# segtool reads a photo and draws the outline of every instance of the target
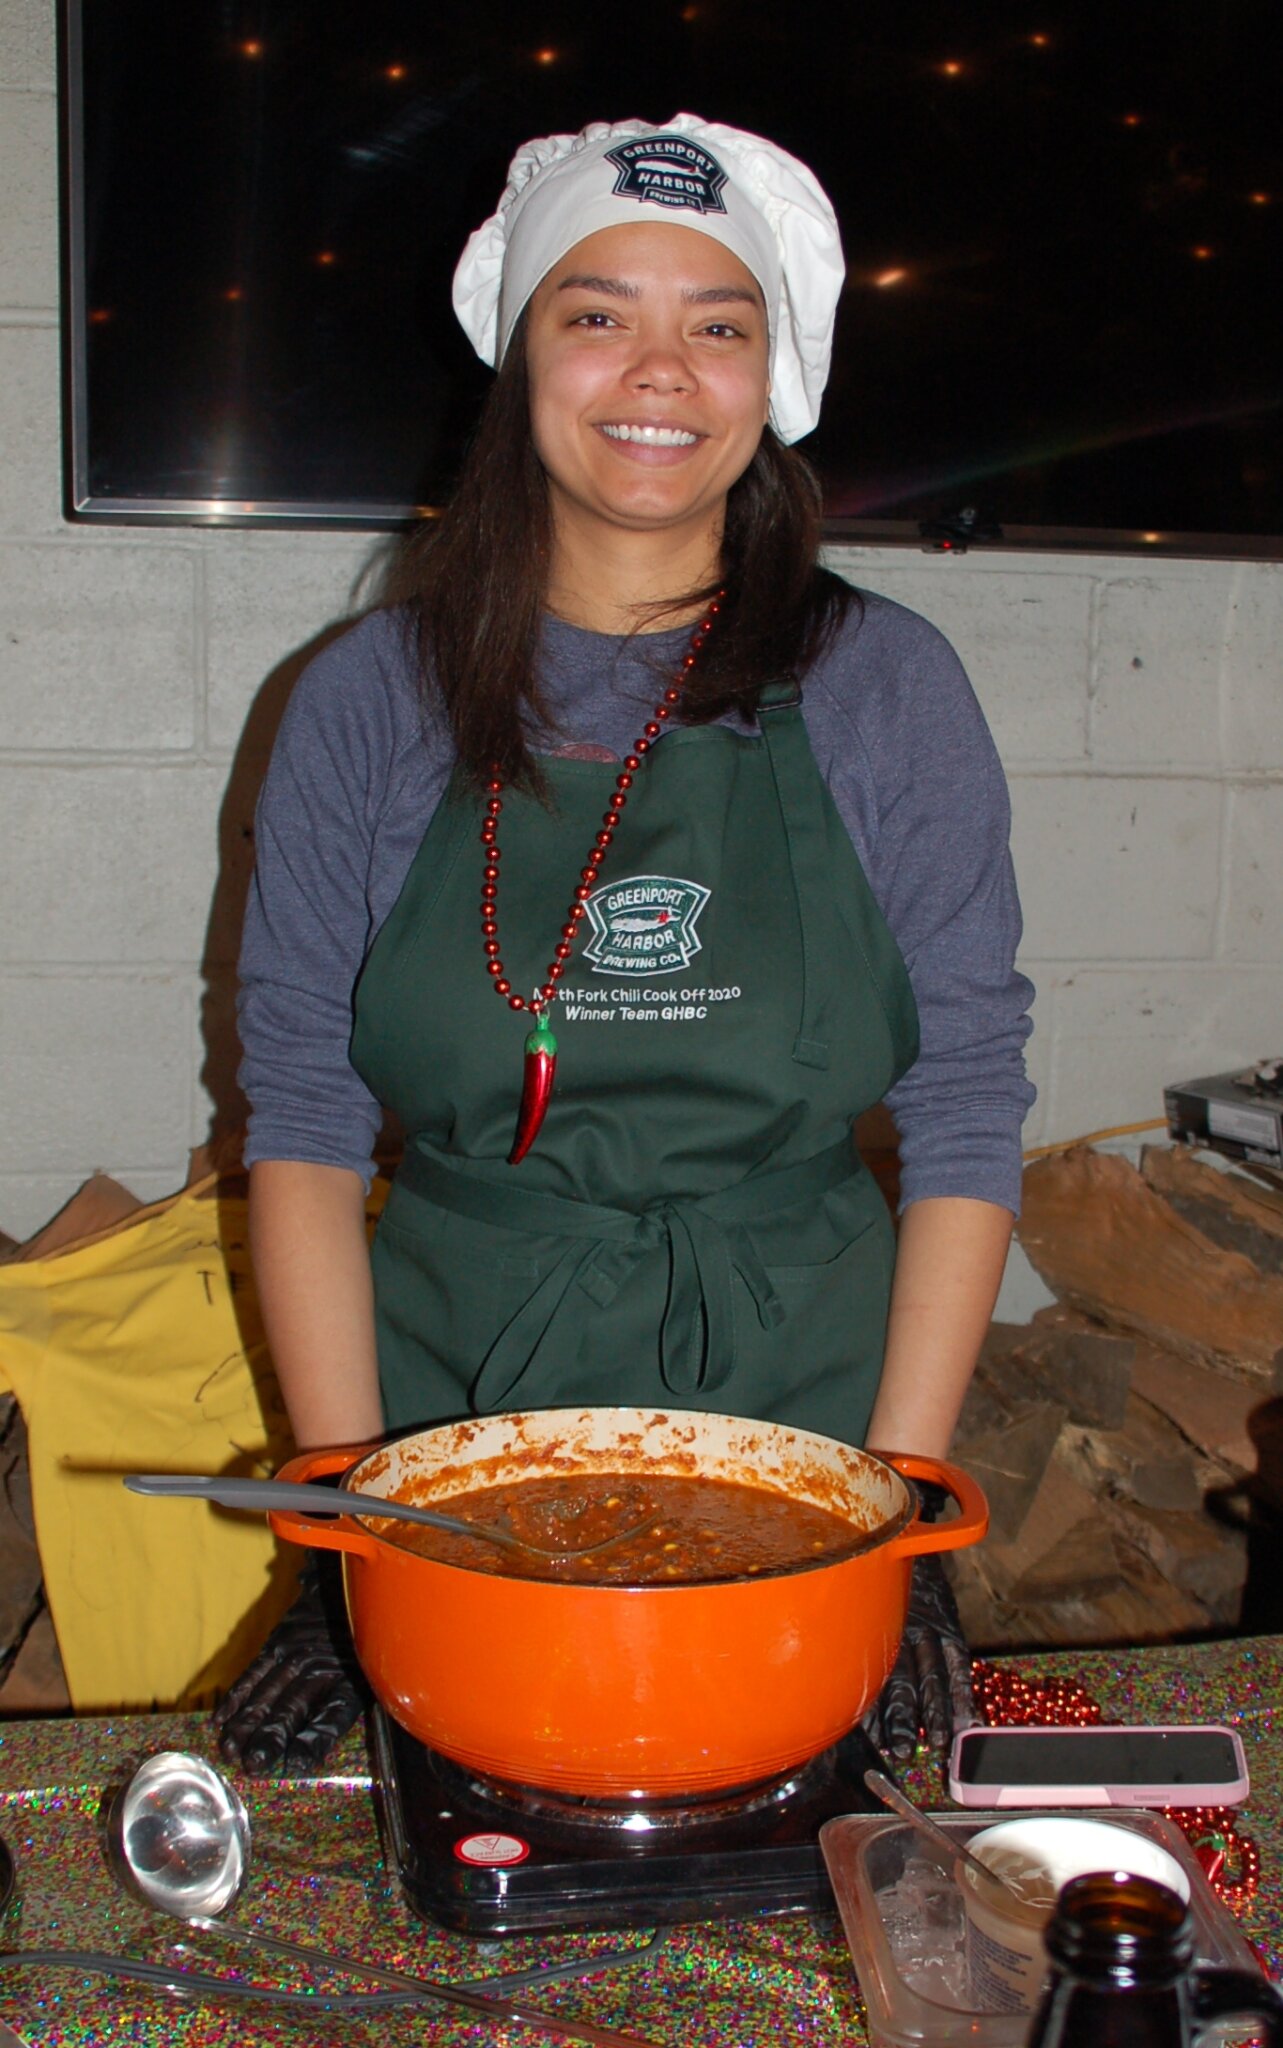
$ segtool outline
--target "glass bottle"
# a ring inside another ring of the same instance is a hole
[[[1031,2048],[1189,2048],[1206,2024],[1233,2015],[1251,2015],[1253,2032],[1273,2048],[1283,2048],[1283,2000],[1264,1978],[1245,1971],[1193,1967],[1194,1931],[1188,1907],[1172,1890],[1152,1880],[1124,1874],[1093,1874],[1074,1879],[1062,1889],[1044,1936],[1051,1971],[1028,2038]]]

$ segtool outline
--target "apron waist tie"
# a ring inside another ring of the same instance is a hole
[[[472,1220],[568,1241],[565,1251],[492,1345],[473,1384],[472,1397],[478,1413],[501,1408],[540,1356],[567,1342],[587,1299],[606,1307],[638,1260],[667,1245],[671,1281],[659,1344],[663,1383],[675,1396],[716,1390],[731,1376],[736,1358],[732,1281],[737,1271],[752,1295],[763,1328],[778,1327],[786,1313],[746,1226],[836,1188],[861,1169],[851,1136],[805,1161],[748,1179],[704,1199],[664,1199],[639,1212],[593,1204],[491,1180],[420,1145],[408,1151],[397,1176],[397,1189]]]

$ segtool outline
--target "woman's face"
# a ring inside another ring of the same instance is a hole
[[[768,325],[761,289],[748,269],[723,245],[691,228],[661,223],[636,223],[602,230],[583,240],[545,276],[532,299],[526,323],[532,435],[560,511],[640,532],[717,524],[727,492],[751,462],[769,412]]]

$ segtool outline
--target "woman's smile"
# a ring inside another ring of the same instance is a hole
[[[627,444],[676,448],[696,445],[701,436],[683,428],[647,422],[602,424],[601,430],[610,439]]]
[[[689,452],[699,446],[705,436],[684,427],[647,421],[599,423],[599,430],[627,460],[660,465],[685,459]]]

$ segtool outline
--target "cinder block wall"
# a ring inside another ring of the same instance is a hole
[[[93,1167],[108,1168],[149,1199],[175,1187],[214,1110],[235,1117],[228,1001],[255,792],[271,730],[305,649],[351,608],[373,551],[369,537],[68,527],[60,516],[53,26],[50,0],[0,0],[0,811],[4,900],[0,942],[0,1226],[19,1236],[39,1225]],[[967,662],[1012,777],[1016,853],[1026,913],[1025,964],[1040,988],[1031,1061],[1041,1097],[1027,1132],[1030,1144],[1159,1113],[1162,1083],[1283,1049],[1283,698],[1279,669],[1283,571],[1271,566],[997,554],[952,558],[849,548],[833,558],[852,578],[914,606],[944,628]]]

